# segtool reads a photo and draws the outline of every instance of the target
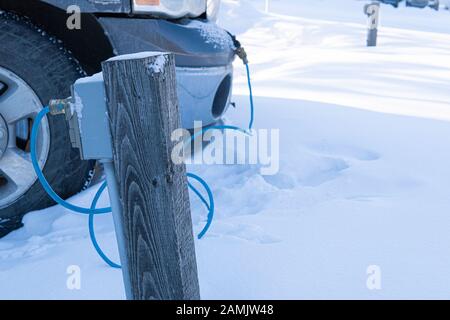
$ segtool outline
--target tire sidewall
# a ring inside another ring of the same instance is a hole
[[[12,18],[6,14],[0,14],[0,24],[2,24],[2,33],[0,37],[0,66],[11,71],[22,79],[30,86],[41,101],[42,105],[46,105],[51,98],[64,98],[70,96],[70,86],[78,78],[84,75],[80,67],[74,59],[60,46],[55,45],[49,38],[41,34],[32,24],[25,20]],[[56,192],[64,198],[73,194],[75,189],[81,190],[84,182],[71,181],[70,172],[75,170],[82,164],[84,175],[83,180],[86,181],[87,175],[93,163],[81,162],[78,151],[71,148],[68,126],[63,115],[47,117],[50,134],[49,152],[46,163],[43,169],[44,174]],[[7,207],[0,208],[0,219],[14,221],[20,224],[21,217],[28,211],[41,209],[49,206],[54,203],[47,195],[37,180],[29,190]],[[22,38],[18,39],[13,36],[18,33]],[[69,184],[75,184],[80,186],[73,186]],[[2,232],[0,227],[0,237]]]

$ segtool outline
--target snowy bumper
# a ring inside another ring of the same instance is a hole
[[[176,68],[177,78],[177,88],[180,107],[181,118],[183,127],[190,129],[194,127],[194,121],[201,121],[205,126],[213,123],[221,117],[226,111],[230,102],[232,91],[233,68],[231,64],[223,67],[199,68],[186,68],[180,67]]]
[[[235,57],[233,40],[227,32],[214,23],[201,20],[184,19],[176,22],[158,19],[136,19],[130,18],[124,19],[101,17],[99,21],[105,30],[117,55],[131,54],[136,52],[151,51],[170,52],[175,55],[178,93],[183,128],[193,128],[194,121],[201,121],[205,125],[212,124],[221,117],[226,110],[230,100],[233,75],[232,63]]]

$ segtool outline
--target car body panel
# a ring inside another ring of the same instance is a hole
[[[231,98],[231,86],[233,78],[233,71],[232,64],[235,57],[233,41],[228,33],[214,23],[199,19],[182,19],[175,22],[161,19],[149,19],[98,17],[100,22],[109,38],[114,49],[114,54],[119,55],[148,51],[172,52],[175,56],[178,93],[182,124],[184,128],[194,128],[194,121],[201,121],[203,125],[209,125],[218,120],[227,109]],[[226,91],[224,95],[219,88],[223,82],[226,86]]]
[[[76,5],[80,8],[82,12],[91,13],[131,13],[131,0],[41,0],[41,1],[52,5],[61,9],[65,10],[72,5]]]
[[[231,89],[233,77],[233,68],[231,64],[226,66],[206,68],[190,68],[176,67],[177,85],[177,89],[180,106],[181,119],[183,128],[191,129],[195,127],[195,122],[201,121],[202,126],[209,125],[217,121],[226,112],[229,105],[232,93]],[[230,82],[222,101],[216,100],[220,95],[219,90],[219,86],[223,83],[228,76]],[[214,114],[216,107],[219,111],[219,114]]]
[[[106,32],[111,42],[116,54],[126,54],[144,51],[169,51],[174,53],[176,57],[176,65],[180,67],[210,67],[225,66],[231,63],[234,58],[234,49],[232,40],[228,33],[213,23],[203,21],[187,19],[180,21],[176,23],[165,20],[157,19],[136,19],[128,18],[100,17],[99,20]]]

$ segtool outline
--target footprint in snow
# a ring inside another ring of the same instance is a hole
[[[256,225],[244,224],[241,223],[237,224],[232,223],[218,222],[214,228],[211,232],[209,236],[214,237],[229,237],[236,238],[242,240],[260,244],[271,244],[281,242],[281,239],[273,236],[264,231],[262,227]]]
[[[343,171],[349,168],[349,164],[343,159],[307,153],[300,154],[298,158],[282,165],[280,168],[280,172],[272,176],[263,176],[263,178],[266,182],[282,191],[295,189],[297,187],[315,187],[338,178]]]
[[[377,160],[381,157],[379,154],[373,151],[367,149],[354,146],[345,145],[341,145],[331,144],[327,142],[322,143],[314,144],[307,148],[316,153],[324,155],[338,157],[349,160],[353,159],[361,161],[372,161]]]

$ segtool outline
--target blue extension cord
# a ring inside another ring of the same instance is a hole
[[[103,214],[112,212],[110,207],[101,208],[97,209],[96,206],[107,185],[106,181],[103,182],[94,197],[90,209],[73,205],[60,197],[52,188],[46,179],[39,165],[36,155],[36,147],[39,128],[42,120],[50,111],[47,106],[39,112],[34,121],[31,132],[30,151],[32,163],[34,169],[41,184],[46,192],[55,202],[72,211],[89,215],[89,233],[91,241],[96,251],[105,263],[114,268],[121,268],[121,266],[111,261],[101,249],[96,239],[94,225],[94,216],[97,214]],[[208,210],[208,218],[205,226],[198,236],[200,240],[207,232],[212,222],[214,214],[214,200],[212,192],[210,188],[206,182],[198,176],[192,173],[187,173],[187,177],[198,181],[204,187],[207,192],[209,200],[209,204],[199,191],[188,181],[189,188],[197,195]],[[254,120],[254,107],[249,65],[245,64],[246,68],[250,99],[250,119],[248,132],[238,127],[225,125],[219,126],[213,126],[205,128],[191,137],[191,141],[199,135],[211,129],[230,130],[235,130],[247,134],[251,131]]]
[[[110,267],[117,268],[121,268],[121,266],[115,263],[109,259],[100,247],[97,241],[95,233],[94,224],[94,219],[95,215],[94,211],[99,200],[107,185],[106,181],[104,181],[96,193],[93,199],[91,206],[91,211],[89,214],[89,233],[91,241],[96,251],[106,264],[107,263]],[[187,172],[187,176],[196,180],[201,183],[203,187],[207,190],[208,195],[210,204],[206,201],[199,191],[190,183],[188,182],[189,187],[201,200],[209,211],[207,224],[205,226],[203,230],[199,233],[198,238],[201,239],[210,227],[212,220],[214,212],[214,202],[213,195],[206,182],[196,175]]]

